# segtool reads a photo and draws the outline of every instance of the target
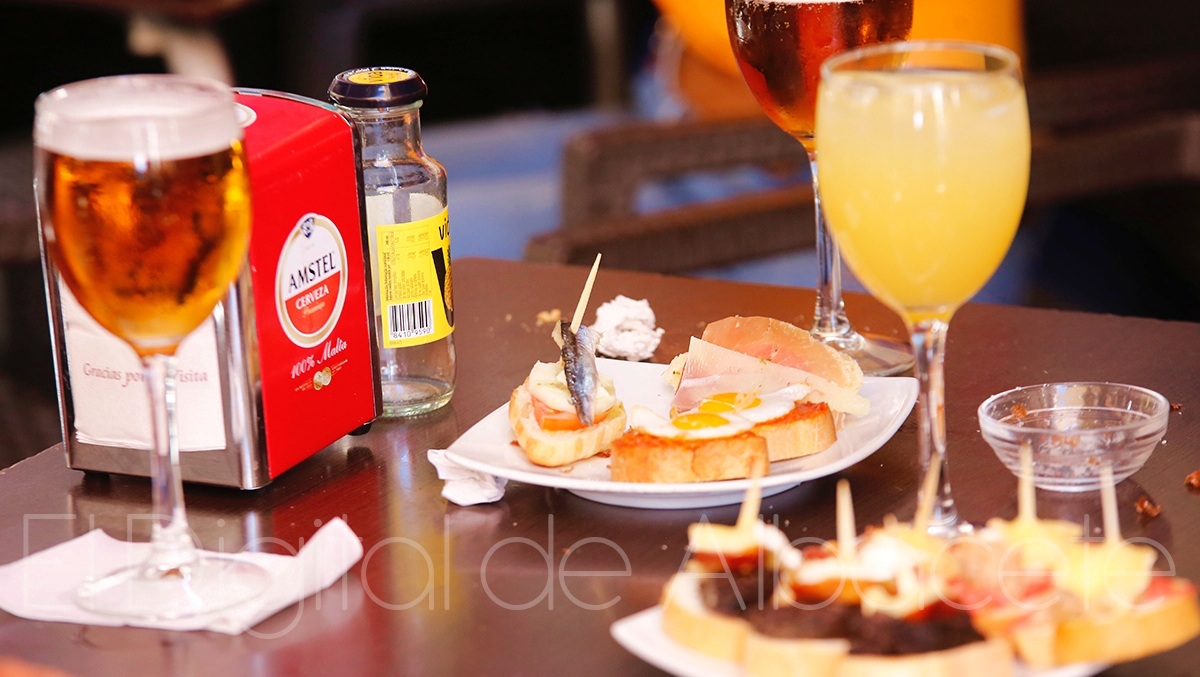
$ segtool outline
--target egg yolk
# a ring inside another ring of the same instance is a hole
[[[718,414],[709,412],[698,411],[680,415],[671,420],[671,424],[677,428],[684,430],[693,430],[705,428],[710,428],[729,424],[728,420]]]
[[[698,407],[699,412],[714,413],[720,413],[755,407],[760,403],[759,397],[742,393],[718,393],[703,400]]]

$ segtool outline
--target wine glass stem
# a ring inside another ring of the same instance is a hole
[[[813,193],[818,278],[815,313],[812,333],[820,340],[827,342],[842,340],[851,341],[861,340],[851,326],[846,316],[842,294],[840,256],[837,244],[827,227],[821,205],[818,177],[817,150],[809,150],[808,155]]]
[[[938,493],[932,502],[932,508],[928,523],[931,529],[943,528],[957,524],[958,516],[951,490],[947,464],[944,400],[944,364],[945,342],[948,323],[941,320],[932,319],[916,322],[911,329],[911,338],[915,361],[915,372],[919,382],[920,393],[918,410],[919,460],[923,478],[928,474],[931,463],[940,463],[940,477]],[[923,505],[922,497],[918,493],[918,506]]]
[[[143,368],[150,397],[154,436],[154,453],[151,458],[152,506],[153,519],[150,554],[145,565],[161,573],[176,569],[195,560],[197,553],[186,519],[179,461],[176,409],[176,372],[177,358],[173,355],[155,354],[143,357]]]

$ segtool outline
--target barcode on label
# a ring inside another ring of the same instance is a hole
[[[432,298],[403,304],[388,306],[389,324],[389,337],[393,340],[412,338],[432,334],[434,330],[433,320]]]

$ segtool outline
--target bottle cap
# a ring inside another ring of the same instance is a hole
[[[337,75],[329,86],[328,95],[333,102],[342,106],[354,108],[378,108],[404,106],[420,103],[427,94],[427,86],[419,74],[412,70],[398,67],[368,67],[345,71]]]

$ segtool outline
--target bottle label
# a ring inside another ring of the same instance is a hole
[[[378,269],[378,287],[376,292],[380,299],[383,323],[382,343],[385,348],[399,348],[429,343],[447,337],[452,333],[454,325],[450,260],[450,238],[447,207],[439,213],[429,218],[407,223],[376,226]]]

